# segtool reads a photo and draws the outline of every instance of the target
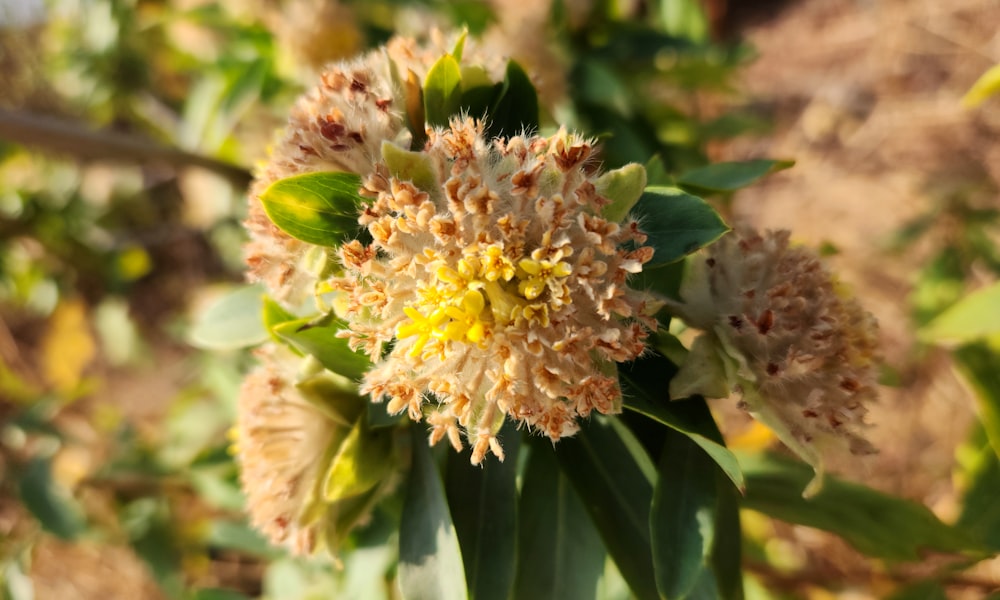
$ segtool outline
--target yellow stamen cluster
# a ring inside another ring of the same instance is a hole
[[[443,264],[435,271],[437,285],[422,290],[415,306],[408,306],[403,309],[409,320],[398,325],[396,337],[400,339],[418,336],[409,352],[412,358],[434,353],[442,354],[446,342],[468,342],[484,347],[495,325],[506,326],[521,319],[547,327],[549,306],[554,310],[572,301],[565,280],[572,272],[572,267],[559,259],[572,253],[570,249],[559,249],[551,261],[543,258],[539,249],[532,253],[533,258],[520,260],[516,268],[499,245],[490,245],[480,251],[468,250],[455,269]],[[547,290],[551,293],[546,301],[534,302]]]
[[[412,419],[426,419],[432,428],[432,443],[446,437],[458,448],[463,430],[473,447],[473,462],[480,462],[487,451],[503,456],[496,434],[508,416],[555,439],[575,433],[577,416],[618,412],[621,402],[614,363],[633,359],[642,352],[648,326],[644,296],[628,288],[625,280],[653,256],[635,222],[623,226],[600,217],[600,209],[610,201],[599,194],[584,164],[592,151],[588,142],[562,132],[548,138],[522,136],[487,142],[480,122],[455,119],[449,128],[431,131],[422,155],[438,185],[428,190],[392,176],[389,166],[379,166],[364,182],[363,193],[374,199],[359,219],[374,239],[367,248],[354,241],[339,252],[346,273],[328,283],[347,295],[346,336],[354,347],[364,349],[375,362],[361,386],[375,401],[386,399],[389,412],[407,411]],[[386,300],[381,305],[364,304],[376,288]]]

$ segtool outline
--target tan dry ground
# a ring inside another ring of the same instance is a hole
[[[836,471],[882,490],[924,502],[945,519],[955,517],[957,496],[952,476],[956,448],[965,438],[974,415],[974,401],[952,370],[943,351],[917,359],[907,299],[918,274],[932,252],[945,242],[947,232],[937,226],[935,235],[901,255],[888,252],[889,242],[903,224],[934,206],[944,192],[966,187],[980,204],[996,207],[1000,174],[1000,99],[969,111],[959,101],[976,79],[1000,59],[1000,3],[990,0],[923,1],[915,0],[813,0],[791,4],[775,18],[751,26],[744,32],[760,56],[742,75],[740,88],[752,104],[771,110],[777,126],[768,137],[727,144],[713,158],[729,160],[769,157],[796,159],[796,166],[737,194],[733,207],[736,220],[762,228],[789,228],[798,240],[812,246],[831,241],[840,251],[829,263],[879,319],[886,362],[901,374],[901,386],[884,390],[882,402],[870,413],[871,437],[881,454],[860,462],[836,462]],[[829,581],[847,583],[843,598],[879,597],[890,588],[866,574],[872,565],[837,542],[798,527],[785,534],[800,543],[810,568]],[[1000,588],[1000,565],[996,561],[978,568],[975,575]],[[952,597],[983,598],[984,587],[954,587]]]

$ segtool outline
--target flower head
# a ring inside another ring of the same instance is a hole
[[[409,38],[395,37],[384,47],[354,59],[330,64],[321,72],[318,84],[299,98],[292,109],[284,132],[271,152],[271,157],[258,171],[250,190],[249,214],[245,224],[251,239],[244,251],[250,280],[264,282],[273,297],[290,305],[297,305],[311,293],[317,276],[307,266],[308,245],[286,234],[269,220],[258,198],[275,181],[303,173],[337,171],[368,175],[378,160],[384,140],[409,145],[411,134],[406,126],[407,91],[398,78],[411,75],[418,83],[448,46],[443,35],[434,31],[426,47]],[[504,62],[480,49],[473,40],[468,40],[463,54],[465,63],[479,65],[489,77],[501,81]]]
[[[425,417],[432,427],[431,442],[447,437],[458,448],[463,429],[473,447],[473,462],[480,462],[488,449],[503,458],[496,434],[506,415],[557,440],[577,431],[576,418],[593,412],[612,413],[620,410],[620,394],[613,363],[635,359],[643,350],[647,325],[643,297],[628,287],[625,279],[653,255],[634,223],[623,226],[600,217],[601,208],[610,201],[598,194],[586,164],[592,148],[588,142],[562,131],[551,137],[516,136],[509,139],[485,140],[482,122],[456,118],[447,129],[431,130],[423,154],[410,158],[429,172],[420,180],[436,182],[422,187],[394,176],[391,160],[379,166],[365,179],[363,193],[373,199],[359,219],[373,237],[370,245],[352,241],[339,250],[345,273],[330,283],[346,295],[347,336],[354,347],[365,349],[375,364],[361,386],[374,400],[387,399],[389,412],[407,411],[415,421]]]
[[[728,394],[728,383],[741,391],[747,409],[772,428],[785,443],[821,471],[821,453],[827,445],[842,446],[857,455],[876,451],[862,435],[866,404],[876,399],[876,325],[874,318],[844,293],[814,253],[804,248],[790,247],[788,231],[760,234],[744,230],[726,236],[693,261],[681,291],[683,302],[674,309],[690,325],[706,332],[695,343],[685,364],[671,383],[671,396],[680,398],[697,392],[714,397]]]
[[[330,495],[325,481],[336,456],[350,443],[357,419],[362,418],[364,403],[360,397],[342,388],[328,372],[302,366],[302,360],[288,352],[273,346],[266,346],[257,352],[261,365],[247,376],[241,389],[234,444],[251,522],[276,545],[284,545],[296,554],[308,554],[323,546],[333,550],[349,529],[365,516],[378,490],[369,493]]]

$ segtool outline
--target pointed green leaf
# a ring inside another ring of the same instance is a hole
[[[367,426],[367,419],[359,418],[345,440],[341,444],[326,474],[323,486],[324,498],[327,502],[333,502],[359,495],[372,489],[389,473],[393,466],[392,431],[384,429],[371,431]]]
[[[962,99],[962,105],[968,108],[977,106],[1000,91],[1000,65],[995,65],[985,72],[975,83]]]
[[[461,553],[455,529],[452,522],[439,475],[426,441],[426,437],[422,427],[415,425],[411,428],[413,459],[401,517],[399,539],[399,582],[403,598],[409,600],[464,600],[467,596]]]
[[[1000,457],[1000,353],[984,343],[962,346],[953,353],[959,369],[971,385],[974,390],[981,421],[987,437],[998,457]]]
[[[619,367],[619,375],[623,390],[625,408],[641,414],[686,435],[702,448],[722,469],[739,490],[746,485],[736,456],[721,443],[721,437],[709,410],[703,399],[695,398],[679,401],[670,401],[665,388],[677,370],[675,366],[659,354],[653,353],[641,359]]]
[[[262,193],[260,198],[265,211],[273,223],[288,235],[305,242],[322,246],[334,247],[356,236],[360,229],[358,218],[362,208],[368,201],[359,194],[361,184],[359,175],[345,172],[316,172],[299,175],[276,181]]]
[[[507,421],[498,436],[504,449],[505,459],[501,464],[495,457],[488,457],[481,466],[470,464],[471,448],[459,453],[449,451],[446,474],[446,493],[461,549],[470,598],[477,600],[505,600],[509,597],[514,577],[517,525],[517,491],[516,482],[520,435],[512,421]]]
[[[572,483],[588,511],[616,565],[632,591],[641,600],[659,598],[653,567],[649,523],[655,469],[639,443],[620,421],[595,417],[573,437],[560,440],[556,448],[556,455],[562,471]]]
[[[268,334],[261,321],[261,314],[264,292],[259,285],[239,287],[222,297],[197,316],[194,323],[188,333],[188,341],[195,347],[214,350],[229,350],[252,346],[267,340]]]
[[[74,540],[84,532],[86,524],[82,510],[66,489],[55,481],[52,475],[50,459],[36,457],[29,461],[20,475],[19,486],[20,497],[23,504],[38,521],[44,529],[64,540]]]
[[[598,193],[612,201],[602,209],[602,216],[612,222],[621,222],[639,199],[645,189],[647,180],[645,167],[635,163],[631,163],[620,168],[607,172],[596,180],[595,186]]]
[[[520,503],[518,538],[518,568],[513,598],[571,598],[575,600],[595,599],[597,595],[598,581],[604,569],[606,554],[602,541],[579,497],[566,477],[560,472],[552,446],[542,441],[532,445],[523,481]]]
[[[457,62],[461,62],[465,45],[468,35],[468,30],[464,29],[456,41],[451,53],[454,58]]]
[[[461,70],[458,61],[451,54],[444,54],[429,70],[425,79],[423,87],[424,112],[426,121],[429,125],[447,127],[451,117],[458,115],[461,104]]]
[[[687,172],[677,178],[678,186],[694,193],[723,193],[732,192],[749,185],[771,173],[792,167],[796,163],[791,160],[773,160],[759,159],[740,162],[728,162],[716,163]]]
[[[648,187],[631,212],[639,220],[642,229],[648,236],[647,245],[654,247],[653,259],[644,265],[644,269],[650,269],[676,261],[721,237],[729,228],[714,209],[702,199],[675,188],[661,187]]]
[[[920,331],[920,337],[926,341],[942,343],[967,343],[1000,332],[1000,281],[967,295],[935,318]]]
[[[496,101],[489,114],[488,133],[493,137],[510,137],[526,131],[537,131],[539,124],[539,107],[536,89],[525,71],[512,59],[507,66],[505,78]]]
[[[747,480],[747,490],[743,506],[787,522],[818,528],[837,534],[860,551],[870,556],[895,561],[915,561],[920,559],[925,551],[979,554],[982,550],[979,544],[963,531],[943,523],[923,505],[884,494],[862,485],[846,482],[828,475],[821,490],[807,500],[800,492],[813,478],[812,470],[807,464],[763,453],[738,453],[740,463]]]
[[[314,356],[326,369],[354,380],[359,380],[370,367],[371,363],[367,356],[351,350],[346,339],[337,337],[337,333],[347,327],[341,320],[332,317],[324,320],[323,324],[315,324],[314,320],[307,318],[284,322],[271,329],[277,336],[299,351]]]
[[[659,477],[654,489],[650,511],[651,542],[657,587],[663,597],[681,599],[689,597],[701,577],[710,572],[709,557],[715,533],[716,512],[716,465],[689,437],[667,429],[664,433],[666,440],[659,464]]]

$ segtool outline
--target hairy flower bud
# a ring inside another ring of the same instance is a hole
[[[705,253],[693,259],[681,289],[682,303],[674,304],[675,312],[689,325],[705,331],[694,343],[686,361],[670,384],[672,398],[698,394],[714,397],[728,395],[730,388],[741,392],[747,410],[774,430],[782,441],[822,473],[822,453],[829,447],[845,448],[853,454],[867,454],[876,451],[862,435],[866,405],[876,399],[876,322],[854,299],[847,298],[816,255],[805,248],[790,247],[788,231],[770,232],[763,235],[743,230],[724,237]]]

